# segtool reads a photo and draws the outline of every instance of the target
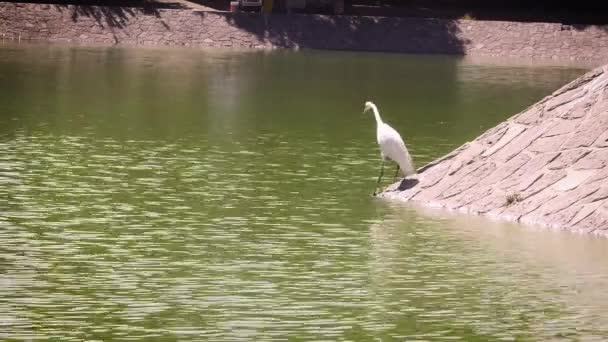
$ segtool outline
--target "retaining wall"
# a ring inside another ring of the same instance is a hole
[[[608,62],[608,26],[575,26],[556,23],[531,23],[413,18],[363,17],[311,15],[275,15],[265,16],[254,13],[234,13],[195,11],[187,9],[147,9],[137,8],[11,3],[0,2],[0,36],[5,39],[38,40],[93,44],[150,45],[175,45],[203,47],[274,48],[305,48],[419,53],[437,53],[597,61]]]

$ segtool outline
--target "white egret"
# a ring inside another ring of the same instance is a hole
[[[377,141],[380,147],[381,157],[382,161],[380,173],[376,186],[376,191],[382,179],[384,171],[384,164],[386,160],[391,160],[397,163],[397,169],[394,177],[397,177],[399,170],[401,170],[402,174],[406,177],[415,173],[415,171],[411,155],[409,153],[403,140],[398,132],[390,126],[382,121],[378,110],[375,104],[368,100],[365,104],[364,113],[371,109],[373,111],[377,125]],[[374,195],[377,193],[374,190]]]

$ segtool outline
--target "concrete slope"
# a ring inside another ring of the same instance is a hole
[[[482,214],[529,224],[537,224],[576,231],[608,235],[608,65],[596,69],[573,81],[527,109],[486,132],[473,141],[465,144],[448,155],[421,168],[416,180],[409,180],[390,186],[381,196],[386,198],[417,202],[427,205],[477,214]]]

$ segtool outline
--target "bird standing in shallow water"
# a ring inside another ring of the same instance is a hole
[[[409,153],[403,140],[397,131],[382,121],[378,110],[375,104],[368,100],[365,104],[364,113],[371,109],[373,111],[377,125],[377,141],[380,147],[382,163],[379,177],[378,178],[374,194],[375,196],[384,173],[384,164],[386,160],[391,160],[397,163],[397,169],[394,177],[397,177],[399,170],[401,170],[402,174],[406,177],[415,173],[415,171],[411,155]]]

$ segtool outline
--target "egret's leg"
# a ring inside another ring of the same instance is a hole
[[[381,180],[383,176],[384,170],[384,165],[385,161],[383,158],[382,160],[380,174],[377,181],[376,188],[373,195],[376,195],[377,193],[378,188],[380,184]]]
[[[398,174],[400,169],[399,165],[397,165],[394,177],[393,176],[393,181],[395,181],[395,180],[398,176]]]

